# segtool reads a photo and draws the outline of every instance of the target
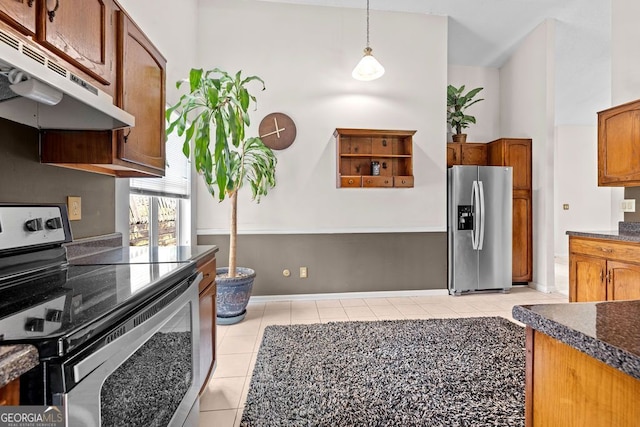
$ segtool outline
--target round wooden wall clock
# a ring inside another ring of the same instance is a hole
[[[265,145],[270,148],[276,150],[281,150],[290,146],[294,141],[296,137],[296,128],[295,124],[291,118],[285,114],[277,112],[269,114],[262,119],[259,126],[259,136]]]

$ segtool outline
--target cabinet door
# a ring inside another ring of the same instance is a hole
[[[103,85],[110,85],[115,80],[115,68],[112,60],[114,52],[115,35],[113,17],[115,6],[112,0],[42,0],[38,12],[37,41],[65,60],[71,63]]]
[[[461,164],[461,144],[457,143],[447,143],[447,168],[452,166]]]
[[[165,159],[165,67],[166,61],[136,25],[123,12],[118,12],[119,33],[118,48],[118,80],[121,84],[118,89],[118,102],[120,107],[136,117],[135,127],[117,132],[119,158],[124,160],[146,166],[156,170],[160,175],[164,175]]]
[[[513,282],[528,282],[532,280],[532,229],[531,200],[529,192],[521,192],[514,193],[512,209],[512,278]]]
[[[487,165],[487,149],[486,144],[461,144],[461,165]]]
[[[20,401],[20,379],[18,378],[6,384],[4,387],[0,387],[0,406],[14,406],[19,405]]]
[[[532,169],[531,144],[531,140],[510,140],[506,139],[504,147],[504,160],[503,164],[506,166],[512,166],[513,170],[513,190],[527,190],[531,189]]]
[[[36,8],[35,0],[0,0],[0,19],[26,35],[34,35],[36,30]]]
[[[617,185],[622,186],[640,183],[640,102],[635,102],[599,113],[598,118],[598,185]]]
[[[569,298],[570,302],[604,301],[607,299],[606,272],[607,265],[605,259],[590,257],[578,254],[570,254],[570,268],[569,272],[570,292]]]
[[[607,300],[621,300],[640,299],[640,266],[616,261],[610,261],[607,263],[609,278],[609,286],[607,292]]]

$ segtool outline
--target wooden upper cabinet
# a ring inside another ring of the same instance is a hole
[[[118,177],[154,177],[164,175],[165,165],[165,68],[166,60],[124,12],[116,11],[117,50],[117,86],[114,94],[116,105],[135,116],[135,127],[114,131],[41,130],[40,147],[41,162],[67,167],[111,175]]]
[[[483,143],[447,143],[447,166],[449,167],[455,165],[487,165],[487,144]]]
[[[113,49],[115,38],[114,21],[115,5],[112,0],[40,0],[37,17],[38,21],[36,36],[37,41],[54,53],[77,67],[85,73],[104,85],[109,85],[113,83],[115,78],[115,67],[112,60],[114,53]]]
[[[598,186],[640,186],[640,100],[632,102],[611,108],[598,113]]]
[[[504,138],[489,143],[487,155],[488,165],[513,166],[513,190],[530,190],[532,187],[532,150],[531,139]]]
[[[117,12],[119,33],[117,54],[118,62],[118,80],[121,84],[118,89],[117,101],[121,108],[135,116],[136,123],[134,128],[117,131],[119,157],[126,161],[143,165],[156,170],[159,174],[164,175],[165,161],[165,74],[166,60],[124,12]]]
[[[31,36],[35,35],[36,29],[36,0],[0,0],[0,20],[8,24],[22,33]]]

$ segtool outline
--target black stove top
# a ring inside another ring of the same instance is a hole
[[[170,287],[194,274],[196,266],[192,263],[161,263],[153,264],[67,266],[4,284],[0,289],[0,344],[30,343],[38,346],[41,358],[64,355],[70,352],[109,327],[115,316],[123,314],[166,290]]]

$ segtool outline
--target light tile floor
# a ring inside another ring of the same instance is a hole
[[[481,293],[454,297],[445,295],[386,298],[346,299],[303,301],[284,301],[250,304],[244,321],[235,325],[217,327],[218,360],[216,370],[200,400],[200,426],[215,427],[231,427],[239,425],[259,347],[266,326],[277,324],[303,324],[336,321],[363,320],[447,318],[486,316],[501,316],[512,320],[511,311],[514,305],[525,304],[543,304],[568,302],[567,296],[559,293],[545,294],[526,287],[514,287],[509,294],[495,293]]]

